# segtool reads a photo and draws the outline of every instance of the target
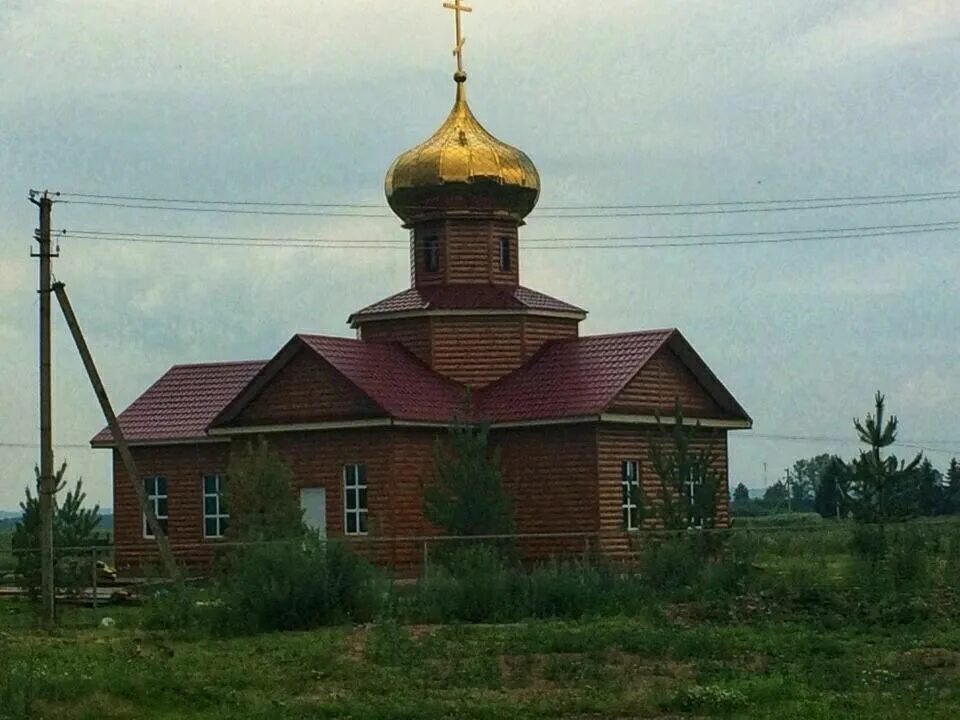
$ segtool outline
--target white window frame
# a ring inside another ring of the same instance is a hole
[[[626,531],[635,531],[640,529],[639,506],[635,495],[631,491],[631,487],[640,493],[640,465],[639,460],[623,460],[621,464],[621,526]],[[632,473],[627,471],[632,467]]]
[[[148,504],[152,507],[154,514],[158,521],[165,525],[164,529],[165,533],[169,534],[169,493],[168,480],[165,476],[157,475],[152,476],[147,476],[143,478],[144,488]],[[146,539],[152,539],[156,536],[150,531],[145,514],[142,515],[143,537]],[[159,512],[161,499],[167,505],[167,512],[162,514]],[[157,484],[163,480],[164,488],[164,492],[159,494]],[[148,482],[153,484],[153,491],[151,492]]]
[[[694,517],[695,494],[696,490],[702,483],[691,477],[686,481],[686,487],[690,509],[688,516],[688,529],[703,529],[705,525],[703,517],[698,518]]]
[[[223,487],[226,476],[221,473],[208,473],[201,476],[203,527],[203,535],[205,539],[220,539],[225,537],[224,526],[229,519],[229,512],[224,512],[223,493]],[[207,499],[214,499],[216,503],[216,510],[212,514],[207,511]],[[217,534],[208,534],[207,523],[211,520],[216,523]],[[207,491],[207,479],[215,480],[215,492],[211,493]]]
[[[499,269],[503,272],[510,272],[512,269],[512,251],[511,242],[509,237],[501,237],[499,240]]]
[[[348,463],[343,466],[342,474],[343,496],[343,527],[345,535],[360,536],[368,534],[368,487],[366,475],[366,465],[362,463]],[[354,521],[353,525],[354,530],[349,530],[351,517]],[[365,502],[361,503],[361,490]],[[350,497],[354,498],[352,503]]]

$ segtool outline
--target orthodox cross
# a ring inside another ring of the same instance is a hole
[[[454,11],[456,22],[456,46],[452,54],[457,58],[457,72],[463,74],[463,49],[466,39],[462,34],[462,13],[468,13],[472,12],[472,8],[463,4],[463,0],[453,0],[453,2],[444,2],[443,7]]]

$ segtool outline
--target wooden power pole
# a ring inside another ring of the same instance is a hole
[[[165,533],[157,520],[152,505],[148,500],[138,469],[90,352],[62,282],[57,282],[52,287],[56,296],[104,415],[118,452],[128,474],[148,527],[153,535],[166,573],[172,580],[179,580],[180,574]]]
[[[51,245],[51,217],[53,200],[48,192],[30,191],[30,201],[39,207],[39,227],[35,235],[40,249],[34,256],[39,258],[39,329],[40,413],[40,452],[38,496],[41,520],[40,550],[41,562],[41,592],[44,620],[50,626],[55,620],[54,537],[53,533],[54,497],[57,489],[54,466],[52,435],[51,366],[51,262],[54,255]]]

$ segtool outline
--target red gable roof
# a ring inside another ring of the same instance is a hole
[[[449,422],[456,415],[463,416],[467,395],[464,386],[435,373],[407,349],[398,343],[374,343],[351,339],[312,335],[298,335],[297,338],[313,350],[375,402],[392,418],[411,421],[432,421]]]
[[[585,315],[585,311],[578,307],[531,289],[517,286],[463,284],[422,288],[411,288],[357,311],[348,320],[352,324],[369,316],[430,309],[439,310],[531,310],[570,313]]]
[[[367,396],[390,418],[412,422],[447,423],[455,416],[485,419],[494,423],[518,422],[599,416],[660,349],[667,344],[729,416],[746,421],[750,418],[677,330],[667,329],[624,334],[583,337],[549,341],[522,367],[474,393],[472,412],[466,412],[466,387],[434,372],[399,343],[379,343],[316,335],[296,335],[271,361],[175,366],[120,415],[122,426],[132,442],[167,441],[204,438],[210,426],[227,425],[303,347],[308,347]],[[110,445],[110,432],[103,430],[94,439],[93,444]]]
[[[173,366],[118,417],[125,439],[131,442],[176,441],[204,438],[209,424],[264,366],[267,361],[248,361]],[[90,442],[94,445],[112,445],[113,438],[109,428],[104,428]]]
[[[503,422],[600,415],[624,387],[668,340],[677,331],[668,329],[616,335],[592,336],[549,342],[524,366],[481,390],[477,397],[480,416],[494,422]]]

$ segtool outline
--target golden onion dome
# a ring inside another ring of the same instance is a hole
[[[505,215],[520,221],[534,209],[540,192],[540,177],[532,161],[524,152],[500,141],[487,131],[474,116],[466,101],[465,84],[466,74],[458,72],[455,76],[457,86],[456,101],[447,119],[430,139],[399,156],[387,172],[385,186],[387,200],[394,212],[407,223],[420,218],[459,212]]]

